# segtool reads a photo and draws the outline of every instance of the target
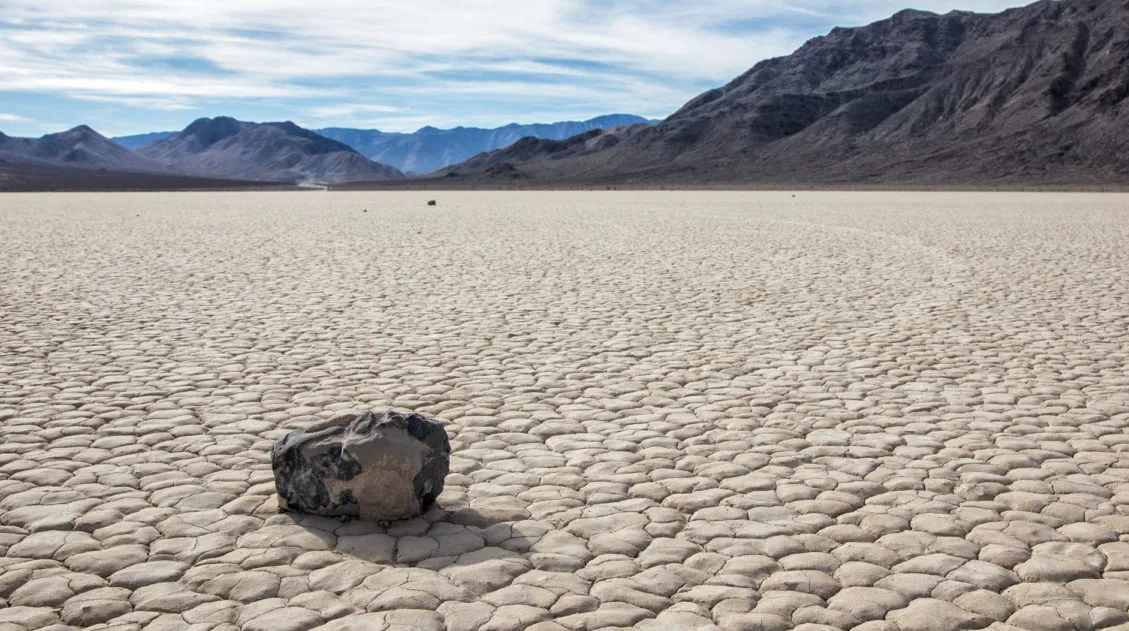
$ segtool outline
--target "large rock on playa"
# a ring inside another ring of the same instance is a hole
[[[415,517],[432,504],[442,491],[449,468],[450,444],[445,430],[439,422],[417,414],[404,415],[394,412],[369,412],[339,416],[309,430],[296,430],[279,439],[272,450],[272,461],[280,508],[326,516],[354,516],[374,520],[394,520]]]

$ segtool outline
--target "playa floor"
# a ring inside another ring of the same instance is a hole
[[[1129,629],[1129,196],[1088,194],[562,192],[309,193],[7,195],[0,203],[0,629],[395,630],[765,629],[895,631],[970,629]],[[444,494],[422,518],[385,525],[278,513],[269,449],[279,435],[343,411],[390,407],[444,420],[454,451]]]

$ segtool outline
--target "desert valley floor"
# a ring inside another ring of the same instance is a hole
[[[650,192],[452,193],[36,194],[0,198],[0,629],[303,630],[714,629],[910,631],[966,629],[1129,629],[1129,196],[1111,194]],[[445,422],[454,450],[445,492],[423,518],[386,524],[279,514],[270,465],[271,442],[288,431],[347,410],[390,408],[422,412]]]

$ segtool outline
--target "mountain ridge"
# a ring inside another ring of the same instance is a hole
[[[609,114],[581,121],[566,121],[526,124],[512,123],[494,128],[463,126],[445,129],[426,126],[412,133],[384,132],[379,130],[332,127],[315,129],[316,132],[349,145],[371,159],[393,165],[404,171],[419,174],[429,173],[460,162],[480,153],[506,147],[525,137],[533,137],[552,140],[561,140],[596,129],[608,128],[633,123],[652,123],[657,121],[630,114]]]
[[[66,131],[49,134],[36,138],[13,137],[0,133],[0,159],[12,164],[47,165],[81,169],[100,169],[127,172],[154,173],[168,173],[163,166],[136,154],[112,141],[86,125],[79,125]]]
[[[369,160],[347,145],[322,136],[288,121],[282,122],[252,123],[222,116],[196,119],[182,131],[155,142],[140,147],[134,152],[179,172],[198,177],[217,177],[268,182],[305,182],[334,183],[346,181],[374,181],[404,178],[403,173],[393,167]]]
[[[866,26],[834,29],[805,43],[790,55],[760,61],[728,83],[697,95],[660,123],[601,127],[558,139],[522,137],[500,149],[479,152],[412,184],[442,181],[442,187],[503,185],[542,186],[601,184],[699,186],[966,186],[1126,185],[1129,176],[1129,46],[1129,0],[1042,0],[994,14],[905,10]],[[339,183],[403,178],[398,170],[366,160],[355,147],[290,123],[248,123],[222,117],[198,120],[183,131],[137,149],[142,164],[202,176]],[[88,166],[123,163],[123,148],[83,126],[41,139],[13,139],[0,134],[0,158]],[[334,128],[318,131],[332,133],[362,132],[392,138],[390,147],[415,157],[429,149],[417,141],[470,132],[522,133],[523,126],[512,124],[494,130],[421,128],[414,135]]]
[[[645,124],[633,124],[604,129],[595,129],[561,140],[525,137],[509,146],[493,151],[481,153],[459,164],[441,169],[435,173],[447,178],[469,173],[484,173],[514,179],[528,178],[515,165],[539,160],[559,160],[586,155],[608,149],[636,135],[650,126]]]
[[[514,122],[496,128],[483,128],[471,126],[458,126],[446,129],[424,126],[413,132],[384,132],[377,129],[366,129],[343,127],[327,127],[310,130],[323,136],[347,145],[372,160],[393,166],[405,172],[420,174],[433,171],[455,164],[480,153],[505,147],[525,137],[533,137],[560,140],[595,129],[609,128],[631,123],[657,124],[660,119],[649,119],[634,115],[617,113],[594,117],[583,121],[565,121],[524,124]],[[180,133],[174,131],[162,131],[114,137],[114,141],[133,151]]]
[[[523,180],[533,183],[602,180],[653,182],[668,179],[683,183],[879,184],[1060,183],[1069,184],[1122,183],[1129,174],[1129,156],[1118,148],[1129,144],[1129,4],[1123,0],[1047,0],[995,14],[952,12],[942,15],[909,9],[861,28],[838,28],[810,40],[790,55],[761,61],[727,84],[693,98],[667,119],[607,148],[555,158],[548,152],[509,162],[505,175],[493,175],[466,162],[453,168],[456,174],[475,182]],[[479,155],[477,165],[490,162]]]

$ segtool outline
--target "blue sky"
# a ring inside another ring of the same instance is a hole
[[[785,54],[832,27],[862,25],[908,7],[943,12],[954,9],[991,12],[1024,3],[1020,0],[612,0],[602,2],[579,0],[273,0],[0,0],[0,130],[10,135],[37,136],[85,123],[109,136],[181,128],[199,116],[231,115],[244,120],[291,120],[308,127],[345,126],[409,132],[421,127],[483,126],[579,119],[617,111],[663,118],[698,93],[729,81],[761,59]]]

